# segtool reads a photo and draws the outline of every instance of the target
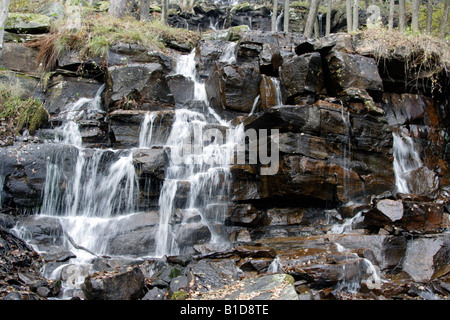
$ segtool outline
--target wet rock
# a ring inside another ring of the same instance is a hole
[[[346,234],[344,235],[326,235],[329,239],[343,246],[347,250],[355,252],[359,252],[358,254],[370,260],[375,265],[379,267],[383,270],[394,268],[400,265],[405,253],[408,241],[404,236],[376,235],[368,235]],[[369,252],[364,250],[369,250]]]
[[[405,174],[405,178],[409,182],[408,186],[413,194],[417,196],[422,196],[435,197],[438,191],[440,183],[438,175],[433,171],[424,166],[413,170]]]
[[[173,60],[169,57],[160,52],[136,43],[123,43],[119,42],[111,46],[107,59],[108,66],[120,65],[124,65],[136,63],[155,63],[160,64],[165,72],[170,72],[173,67]]]
[[[166,103],[173,103],[173,98],[165,78],[165,73],[161,65],[157,63],[147,63],[145,64],[140,64],[124,66],[115,66],[107,68],[105,96],[105,102],[107,106],[111,107],[123,99],[134,100],[138,102],[151,101],[156,101]]]
[[[71,77],[60,75],[51,78],[48,88],[45,105],[50,114],[55,115],[62,111],[67,104],[77,102],[80,98],[80,92],[83,92],[83,97],[88,98],[94,98],[102,85],[102,84],[92,79],[88,79],[75,77]]]
[[[197,72],[201,79],[207,79],[214,68],[217,62],[223,61],[225,52],[231,48],[228,47],[232,46],[235,47],[235,42],[216,40],[201,40],[198,45],[196,49],[195,62],[196,60],[196,68]],[[235,56],[236,52],[236,47],[232,51],[232,56]]]
[[[192,266],[191,269],[193,273],[195,282],[195,286],[200,289],[203,293],[209,289],[217,289],[222,287],[228,284],[232,281],[238,280],[241,274],[239,270],[234,261],[228,260],[220,260],[202,259]]]
[[[428,98],[421,95],[411,94],[383,93],[384,108],[387,113],[387,119],[390,125],[394,126],[407,124],[414,123],[420,123],[423,121],[426,114],[425,112],[428,108],[430,102]]]
[[[155,243],[155,235],[158,228],[159,219],[157,212],[145,212],[126,216],[122,221],[119,227],[114,228],[112,224],[111,229],[114,231],[104,235],[104,241],[106,244],[106,253],[113,255],[118,255],[139,256],[148,254],[153,252]],[[118,223],[116,220],[111,223],[113,224]]]
[[[264,43],[281,51],[294,52],[295,48],[299,45],[308,41],[302,34],[296,33],[277,32],[252,30],[243,33],[241,38],[239,42],[239,46],[246,45],[253,45],[255,49],[257,54],[259,54],[263,48]],[[244,52],[240,51],[242,52],[237,55],[244,57]]]
[[[276,254],[275,250],[273,248],[260,246],[243,245],[235,248],[236,252],[242,257],[263,258],[275,258]]]
[[[217,66],[212,72],[210,76],[205,83],[206,91],[211,105],[217,112],[221,113],[226,109],[233,111],[248,113],[252,110],[253,105],[256,98],[259,94],[259,87],[261,80],[259,72],[252,67],[243,65],[239,66],[235,65],[226,65],[224,66]]]
[[[257,271],[258,273],[262,273],[266,272],[273,261],[273,259],[269,258],[245,258],[238,262],[238,264],[239,268],[244,271]]]
[[[323,90],[323,78],[321,64],[321,58],[319,53],[308,53],[290,59],[284,62],[280,69],[280,78],[286,92],[286,98],[287,104],[291,104],[297,96],[313,93],[314,94]]]
[[[334,201],[336,196],[336,185],[343,186],[343,178],[346,177],[347,187],[340,197],[348,196],[349,198],[351,194],[355,194],[365,189],[357,174],[348,170],[344,169],[338,165],[329,162],[296,155],[288,155],[283,157],[278,174],[267,176],[263,181],[264,197],[277,196],[282,196],[288,199],[294,197],[305,197],[311,200],[314,199],[320,201]]]
[[[444,279],[448,277],[450,270],[450,237],[444,237],[442,246],[433,257],[433,262],[434,268],[433,279],[436,279],[440,278]],[[450,294],[450,285],[446,284],[448,285],[444,285],[444,290],[448,291]],[[440,285],[443,285],[441,282]]]
[[[249,204],[236,204],[231,207],[228,212],[226,219],[226,223],[229,223],[230,225],[245,226],[259,226],[264,225],[264,217],[255,209],[253,205]]]
[[[291,275],[296,279],[302,279],[307,281],[312,288],[323,288],[331,286],[343,286],[359,285],[367,267],[363,259],[349,252],[342,250],[328,242],[324,242],[322,238],[306,238],[304,239],[297,239],[297,245],[285,252],[281,251],[284,247],[281,240],[279,243],[274,243],[279,249],[278,259],[280,267],[287,273]]]
[[[25,232],[31,236],[35,243],[40,244],[44,246],[56,243],[62,244],[63,228],[59,219],[58,218],[33,216],[30,216],[18,222],[18,228],[24,228]]]
[[[144,295],[144,275],[139,267],[131,267],[121,270],[117,270],[110,272],[104,272],[97,274],[94,273],[86,278],[82,288],[87,300],[134,300],[142,298]]]
[[[307,134],[301,133],[294,133],[288,132],[286,133],[281,133],[278,135],[280,152],[294,154],[302,154],[302,155],[321,160],[325,160],[330,156],[331,152],[329,142],[326,138],[319,137]]]
[[[401,227],[409,231],[422,233],[423,232],[441,232],[448,227],[446,215],[443,206],[439,204],[428,202],[423,203],[411,201],[404,201],[404,217],[399,222]]]
[[[197,259],[201,259],[208,258],[212,259],[217,258],[227,258],[231,257],[234,253],[234,248],[232,248],[231,244],[227,243],[209,243],[205,244],[197,244],[193,246],[194,251],[200,255],[194,257]]]
[[[320,110],[318,107],[309,105],[303,106],[289,106],[284,105],[275,107],[265,110],[252,117],[247,118],[244,123],[246,130],[250,128],[256,129],[265,128],[278,129],[282,132],[307,133],[318,135],[320,131]]]
[[[211,237],[211,232],[208,227],[208,226],[200,222],[195,223],[189,223],[181,225],[176,233],[175,238],[176,242],[180,245],[185,246],[194,244],[207,242]]]
[[[189,286],[188,279],[188,277],[186,276],[181,275],[181,276],[174,277],[171,281],[170,284],[169,289],[170,287],[170,292],[174,293],[179,291],[181,290],[186,292]]]
[[[388,223],[389,223],[402,219],[404,210],[402,201],[400,200],[395,200],[383,199],[385,200],[381,200],[376,204],[375,208],[377,211],[377,213],[381,214],[383,218],[385,218]],[[365,217],[369,217],[369,213],[368,212],[365,216]],[[380,219],[382,219],[381,216]]]
[[[260,87],[261,103],[261,109],[264,110],[282,104],[283,96],[282,92],[278,90],[276,86],[275,81],[279,81],[276,79],[262,74],[262,79]]]
[[[387,154],[392,147],[393,142],[391,129],[390,128],[383,118],[374,117],[366,115],[361,116],[355,116],[351,117],[351,127],[352,141],[358,149],[366,151]],[[385,159],[385,161],[390,159]]]
[[[0,159],[2,164],[0,172],[4,177],[4,183],[2,197],[3,204],[13,207],[19,206],[23,208],[35,208],[40,206],[42,201],[41,195],[44,190],[47,171],[47,162],[56,155],[61,153],[64,154],[64,161],[62,161],[62,167],[77,157],[78,152],[76,148],[71,146],[57,145],[49,143],[47,144],[19,144],[6,148],[0,148]]]
[[[444,236],[424,237],[410,240],[408,244],[402,264],[402,268],[414,281],[421,282],[425,282],[430,280],[435,272],[434,257],[448,241],[448,235],[442,235]]]
[[[373,58],[369,58],[362,56],[353,54],[349,54],[341,52],[331,52],[326,58],[328,68],[331,80],[330,86],[334,93],[338,93],[349,88],[356,88],[369,91],[367,92],[381,92],[383,89],[383,84],[379,74],[376,62]]]
[[[139,139],[141,131],[141,125],[144,119],[146,111],[138,110],[123,110],[119,109],[108,113],[106,120],[110,125],[113,136],[113,146],[116,148],[130,148],[139,146]],[[173,122],[174,110],[161,110],[156,112],[152,134],[152,144],[157,145],[163,145],[167,139],[169,133]]]
[[[165,175],[165,171],[168,161],[167,151],[163,148],[154,148],[150,149],[137,149],[133,150],[133,162],[137,168],[137,172],[138,176],[144,175],[154,177],[160,180],[163,180]]]
[[[178,106],[183,106],[189,102],[194,99],[195,88],[194,90],[195,84],[193,80],[182,75],[171,75],[166,77],[168,83],[176,104]]]

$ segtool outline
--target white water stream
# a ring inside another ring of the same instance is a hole
[[[207,106],[208,114],[204,114],[186,109],[176,109],[174,122],[166,144],[171,150],[169,164],[159,200],[160,220],[156,238],[156,246],[155,255],[158,256],[179,254],[184,237],[183,232],[190,232],[186,225],[191,222],[184,221],[174,230],[171,220],[177,209],[176,201],[183,186],[187,186],[189,190],[186,197],[186,202],[182,209],[189,213],[188,217],[196,214],[201,218],[196,223],[207,227],[211,235],[210,242],[218,242],[223,241],[220,231],[223,222],[229,194],[230,174],[230,166],[240,135],[243,131],[241,127],[234,128],[222,119],[209,107],[204,84],[197,80],[195,65],[195,51],[188,55],[181,56],[177,64],[176,73],[194,81],[194,99],[202,102]],[[229,45],[223,55],[223,59],[229,61],[233,60],[234,45]]]
[[[421,167],[423,164],[412,137],[408,135],[408,133],[402,130],[398,132],[393,132],[393,146],[394,160],[393,164],[396,181],[397,192],[402,193],[410,193],[411,191],[409,187],[408,175],[411,171]]]

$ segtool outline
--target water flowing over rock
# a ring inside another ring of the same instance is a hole
[[[85,62],[80,52],[65,52],[45,87],[37,87],[37,52],[18,43],[6,42],[1,62],[0,81],[9,81],[22,72],[27,76],[17,82],[26,89],[22,96],[41,96],[51,117],[49,124],[32,136],[25,132],[10,146],[0,148],[0,220],[2,273],[0,277],[0,297],[10,299],[76,298],[89,300],[246,299],[449,299],[449,216],[450,208],[447,102],[427,90],[410,92],[404,84],[404,70],[396,70],[391,79],[383,70],[395,62],[381,61],[358,47],[358,35],[336,33],[319,39],[307,39],[297,32],[270,31],[270,9],[266,4],[242,3],[230,8],[227,1],[198,2],[189,11],[180,5],[170,8],[169,24],[203,30],[212,29],[193,50],[172,45],[162,53],[137,44],[115,43],[99,69],[95,58]],[[292,31],[303,29],[301,5],[296,3],[289,13]],[[11,283],[20,287],[21,293],[9,292]],[[81,78],[75,71],[81,67],[89,69]],[[32,268],[42,268],[38,276]]]

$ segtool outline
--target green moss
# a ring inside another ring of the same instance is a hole
[[[11,130],[18,134],[20,134],[23,130],[28,129],[31,134],[34,134],[36,130],[48,123],[49,119],[49,115],[43,104],[39,100],[30,98],[28,99],[21,99],[18,92],[15,93],[14,88],[10,88],[6,85],[2,85],[0,89],[0,118],[4,119],[3,121],[7,122]]]
[[[169,276],[170,279],[172,279],[181,275],[181,271],[177,268],[173,268],[170,273]]]
[[[291,3],[290,4],[290,8],[294,7],[295,8],[300,7],[309,8],[310,5],[309,4],[307,1],[295,1]]]
[[[55,0],[12,0],[10,4],[9,11],[12,12],[28,13],[32,13],[41,8],[45,5]]]
[[[241,12],[250,11],[252,8],[250,4],[246,1],[241,4],[238,4],[234,6],[231,10],[231,12]]]
[[[171,300],[186,300],[188,296],[188,294],[186,292],[182,291],[177,291],[175,292],[174,292],[171,298]]]
[[[18,13],[12,12],[8,14],[8,18],[6,22],[5,28],[11,28],[15,26],[17,24],[22,22],[27,23],[32,23],[49,25],[51,21],[50,17],[44,15],[29,13]]]

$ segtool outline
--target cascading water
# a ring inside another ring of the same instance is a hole
[[[219,60],[221,62],[231,64],[236,62],[236,54],[235,52],[237,43],[233,42],[226,42],[224,50]]]
[[[344,107],[342,101],[341,102],[341,118],[346,128],[346,132],[344,138],[343,145],[342,150],[343,148],[343,164],[342,166],[344,170],[343,175],[343,188],[344,196],[347,196],[347,181],[349,177],[348,163],[351,156],[350,130],[351,125],[350,122],[350,114],[348,110],[346,114],[344,111]]]
[[[1,174],[0,172],[0,210],[2,207],[2,195],[4,183],[5,177],[2,172]]]
[[[143,121],[141,125],[139,139],[139,148],[148,148],[152,146],[152,140],[154,128],[154,123],[156,118],[156,114],[152,112],[148,113],[146,113]]]
[[[402,193],[410,193],[411,191],[409,187],[408,175],[411,171],[421,167],[423,165],[418,151],[417,151],[412,137],[408,135],[406,131],[400,131],[396,132],[393,132],[393,147],[394,159],[393,164],[395,176],[397,192]]]
[[[223,223],[224,214],[226,209],[229,190],[230,172],[230,164],[232,160],[239,133],[243,131],[241,127],[233,128],[216,114],[211,108],[207,107],[206,114],[182,108],[176,108],[174,122],[169,136],[166,145],[170,150],[170,158],[159,200],[160,214],[159,228],[157,234],[155,256],[179,254],[181,245],[189,242],[189,231],[195,229],[194,233],[204,233],[207,227],[206,237],[212,242],[221,242],[220,227]],[[195,67],[194,52],[190,54],[180,57],[177,64],[176,73],[194,81],[194,99],[201,101],[208,107],[205,85],[197,80]],[[174,226],[170,223],[175,213],[180,208],[185,214],[180,225]],[[185,205],[177,205],[177,197],[184,187],[188,188]],[[228,50],[234,50],[234,46],[230,45],[221,58],[228,61],[233,59]],[[225,139],[222,131],[227,131]],[[192,220],[193,215],[198,217]]]
[[[67,105],[62,114],[62,125],[56,129],[56,143],[72,148],[76,153],[75,161],[67,158],[66,149],[56,153],[50,158],[47,167],[47,174],[43,198],[43,204],[39,215],[60,218],[63,227],[76,243],[96,253],[105,253],[106,248],[104,239],[105,233],[100,231],[110,229],[109,219],[118,214],[125,214],[134,212],[136,195],[139,189],[130,151],[124,151],[93,149],[86,149],[82,147],[82,140],[80,131],[76,120],[89,119],[95,114],[101,113],[101,96],[104,86],[102,86],[93,99],[82,98],[75,103]]]
[[[353,293],[357,292],[360,288],[362,283],[366,283],[367,287],[371,288],[375,288],[379,289],[381,284],[384,280],[380,276],[379,270],[370,260],[366,258],[362,258],[361,265],[362,270],[358,273],[350,278],[347,278],[345,270],[345,264],[342,265],[343,269],[344,278],[336,285],[336,289],[341,290],[345,290],[349,292]],[[357,259],[361,258],[354,252],[352,252],[340,244],[335,241],[335,245],[338,252],[348,254],[349,257]]]

